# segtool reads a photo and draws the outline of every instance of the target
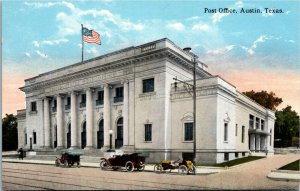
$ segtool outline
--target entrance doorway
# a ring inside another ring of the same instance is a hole
[[[70,122],[68,126],[67,139],[67,148],[70,148],[71,146],[71,124]]]
[[[99,123],[99,128],[97,132],[97,148],[99,148],[103,147],[104,143],[104,128],[103,123],[104,125],[104,120],[102,119]]]
[[[83,125],[81,135],[81,147],[83,150],[86,146],[86,122],[84,122]]]
[[[117,137],[115,141],[115,148],[119,148],[123,146],[123,119],[122,117],[118,119],[117,124]]]

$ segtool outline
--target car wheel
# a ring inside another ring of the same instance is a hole
[[[131,161],[127,161],[125,165],[126,171],[131,172],[134,170],[134,165]]]
[[[80,162],[77,162],[77,167],[80,168]]]
[[[163,172],[162,171],[162,166],[160,164],[156,164],[154,167],[154,172],[159,173]]]
[[[66,160],[64,163],[65,168],[66,167],[68,166],[68,162]]]
[[[196,173],[195,165],[194,167],[193,165],[191,169],[189,169],[188,173],[193,175],[197,174]]]
[[[145,163],[144,165],[142,162],[140,162],[139,167],[136,169],[139,171],[144,171],[145,167]]]
[[[185,165],[181,165],[180,167],[179,165],[178,172],[180,175],[187,175],[188,171],[187,167]]]
[[[60,162],[58,158],[56,161],[55,159],[55,166],[58,167],[60,166]]]
[[[104,160],[103,159],[100,163],[100,166],[101,170],[106,170],[108,167],[108,165],[106,161]]]

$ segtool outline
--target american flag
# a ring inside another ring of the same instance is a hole
[[[83,27],[82,30],[83,41],[89,43],[95,43],[100,45],[101,43],[100,36],[101,35],[96,32],[97,31],[86,29],[88,28]]]

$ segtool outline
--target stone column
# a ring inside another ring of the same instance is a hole
[[[50,113],[49,104],[49,100],[46,96],[46,98],[44,98],[44,128],[45,142],[44,147],[46,148],[50,148],[51,143],[50,140]]]
[[[77,92],[73,91],[72,93],[71,91],[71,149],[78,148],[78,138],[77,121]]]
[[[103,115],[104,119],[104,147],[109,148],[110,144],[110,137],[109,133],[110,127],[110,89],[108,84],[107,84],[105,85],[104,86],[104,111]]]
[[[58,95],[57,98],[57,115],[56,113],[57,117],[57,148],[60,149],[58,148],[63,148],[63,135],[64,137],[63,128],[63,106],[62,101],[63,103],[62,99],[63,99],[62,95]]]
[[[124,92],[123,109],[123,137],[124,141],[123,145],[126,146],[130,145],[129,144],[129,129],[128,125],[129,119],[129,82],[126,80],[124,83]]]
[[[92,88],[88,88],[87,90],[86,88],[86,136],[87,140],[85,149],[91,149],[93,145],[93,133],[92,135],[93,129],[93,96],[92,94],[93,90]]]

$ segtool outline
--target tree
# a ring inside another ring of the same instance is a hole
[[[282,98],[276,97],[274,92],[271,91],[269,94],[267,91],[255,92],[252,89],[251,91],[245,92],[243,92],[243,94],[255,101],[266,108],[271,109],[269,110],[275,111],[277,106],[282,103]]]
[[[16,150],[18,146],[18,141],[17,122],[17,118],[12,114],[6,114],[6,115],[2,120],[2,135],[3,145],[2,150],[6,151],[11,150]]]
[[[280,145],[278,146],[285,146],[283,147],[290,146],[291,146],[292,141],[292,137],[299,137],[299,129],[300,125],[299,116],[296,111],[292,110],[292,107],[290,106],[286,106],[288,107],[284,108],[280,111],[276,111],[275,114],[276,118],[275,125],[275,139],[280,139],[281,141]]]

